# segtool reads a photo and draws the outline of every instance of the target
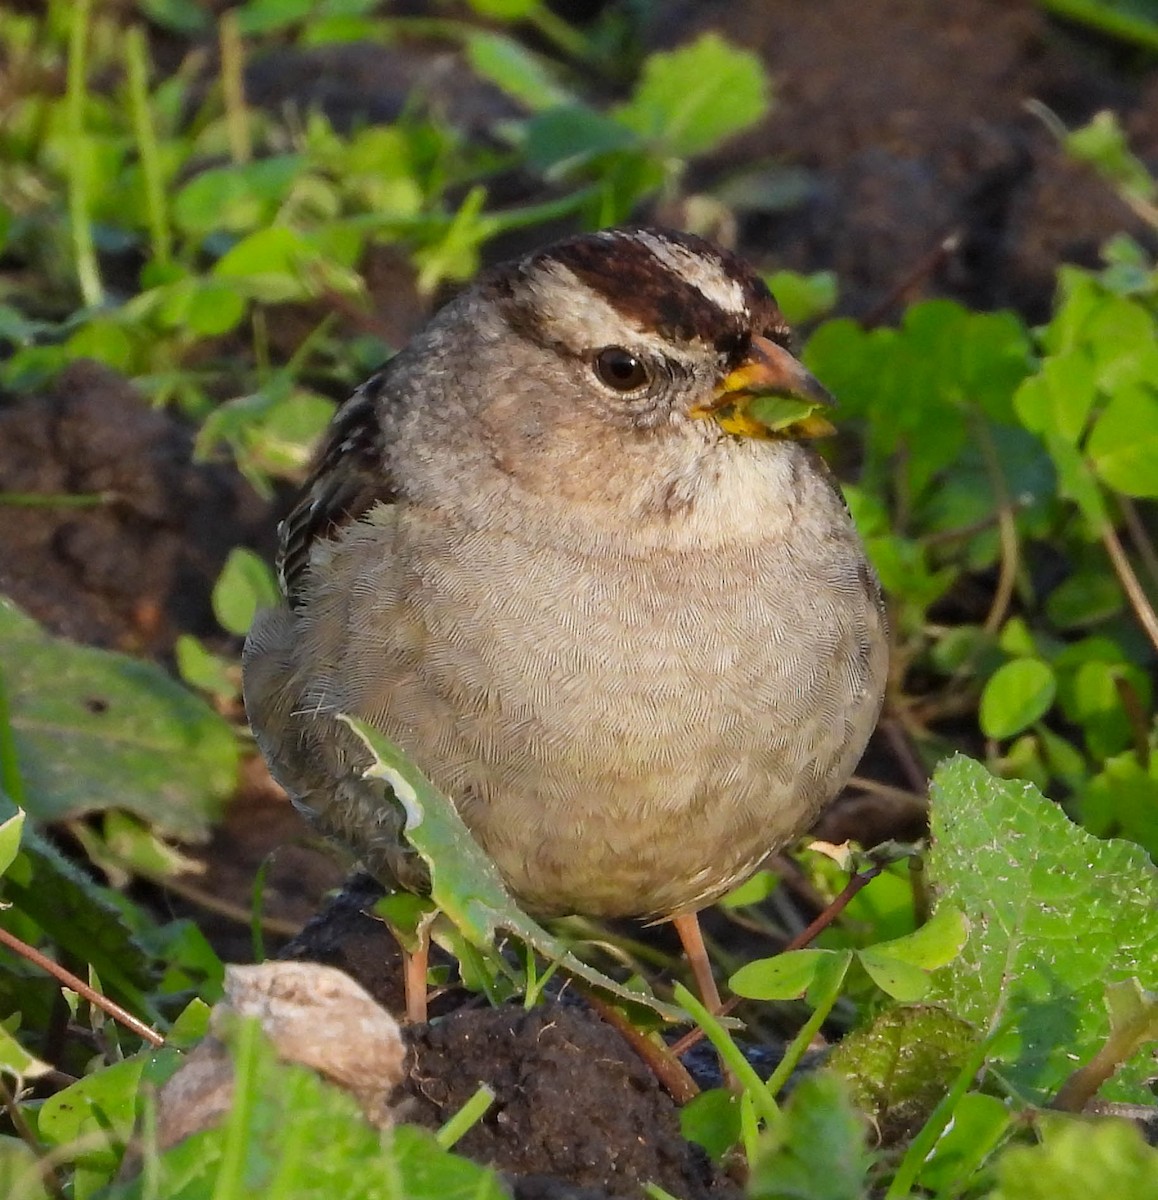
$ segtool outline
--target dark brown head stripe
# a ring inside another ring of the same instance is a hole
[[[542,250],[523,263],[520,271],[529,274],[555,263],[567,269],[619,311],[628,322],[674,341],[698,341],[715,346],[725,354],[743,354],[752,334],[762,334],[786,345],[789,329],[762,279],[742,259],[692,235],[659,229],[646,229],[648,236],[669,242],[716,266],[724,278],[738,283],[743,299],[743,312],[726,310],[655,257],[645,241],[633,236],[634,229],[621,229],[567,239]]]

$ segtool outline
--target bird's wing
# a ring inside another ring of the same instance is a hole
[[[388,372],[380,372],[361,386],[334,416],[296,503],[279,528],[278,575],[281,589],[291,608],[297,608],[301,600],[305,575],[316,541],[333,537],[338,530],[366,514],[375,504],[392,502],[396,495],[387,464],[380,414]]]

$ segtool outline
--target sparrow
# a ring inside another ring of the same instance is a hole
[[[695,914],[752,874],[766,856],[802,835],[849,780],[878,718],[887,674],[887,638],[880,589],[836,482],[810,442],[830,431],[831,397],[791,353],[789,328],[766,284],[743,260],[692,235],[655,228],[616,228],[569,238],[488,272],[450,302],[336,413],[296,504],[280,527],[279,575],[285,603],[258,615],[243,653],[244,694],[251,726],[272,773],[321,831],[346,842],[383,882],[421,891],[428,878],[402,834],[402,808],[362,776],[367,752],[338,714],[358,716],[397,742],[452,801],[520,904],[531,914],[672,919],[709,1008],[720,1003]],[[409,1018],[425,1017],[425,959],[416,955],[407,972]]]

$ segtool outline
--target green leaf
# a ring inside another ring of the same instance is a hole
[[[982,732],[988,737],[996,739],[1008,738],[1030,726],[1047,712],[1053,703],[1057,688],[1056,676],[1048,664],[1038,659],[1023,657],[1004,664],[988,680],[982,695],[979,716]]]
[[[751,1200],[864,1200],[868,1195],[868,1172],[872,1161],[866,1145],[866,1123],[850,1102],[846,1084],[833,1072],[822,1071],[807,1075],[796,1086],[789,1101],[766,1134],[750,1175],[748,1195]]]
[[[529,166],[539,172],[561,175],[600,156],[632,146],[637,142],[631,132],[615,121],[584,105],[571,104],[553,108],[539,114],[528,123],[524,151]]]
[[[348,717],[342,717],[369,751],[373,762],[364,772],[363,779],[382,781],[406,814],[405,836],[430,869],[432,899],[437,906],[478,949],[492,954],[497,931],[507,930],[551,961],[595,987],[622,999],[646,1006],[671,1020],[682,1019],[679,1010],[655,1000],[652,996],[618,984],[578,959],[563,943],[521,912],[509,895],[497,869],[476,842],[449,799],[430,782],[393,742],[364,722]],[[373,843],[368,832],[367,844]]]
[[[938,769],[931,792],[931,821],[934,844],[926,869],[941,902],[957,905],[970,920],[971,935],[959,959],[935,974],[932,998],[988,1033],[1008,1024],[993,1048],[992,1064],[1013,1086],[1037,1101],[1046,1100],[1080,1062],[1090,1058],[1105,1042],[1110,1025],[1103,1002],[1104,985],[1135,977],[1148,989],[1158,984],[1158,872],[1141,849],[1124,841],[1100,841],[1074,824],[1030,784],[996,779],[975,762],[959,756]],[[1107,1098],[1150,1102],[1144,1082],[1152,1073],[1152,1062],[1144,1055],[1136,1057],[1100,1093]]]
[[[13,815],[7,818],[0,825],[0,877],[6,872],[14,860],[19,849],[24,825],[25,815],[23,811],[18,811]]]
[[[956,957],[967,939],[968,923],[960,912],[947,905],[942,905],[931,919],[914,932],[894,940],[880,943],[858,950],[857,956],[861,964],[876,984],[890,996],[901,1002],[911,1002],[922,998],[929,990],[929,971],[946,965]]]
[[[1134,385],[1118,390],[1096,422],[1085,447],[1100,478],[1109,486],[1130,496],[1142,498],[1158,497],[1158,396],[1149,387]]]
[[[1096,114],[1088,124],[1069,133],[1065,139],[1065,148],[1071,156],[1093,166],[1107,179],[1131,196],[1147,200],[1155,194],[1155,183],[1146,166],[1130,152],[1124,132],[1115,113],[1106,109]],[[1091,10],[1094,6],[1086,0],[1086,7]],[[1103,4],[1097,7],[1110,7]]]
[[[957,1196],[967,1181],[972,1181],[980,1168],[1007,1136],[1012,1124],[1012,1114],[1006,1104],[996,1097],[976,1092],[963,1095],[954,1109],[951,1122],[936,1144],[933,1152],[921,1168],[918,1178],[920,1185],[938,1195]]]
[[[779,270],[766,277],[766,281],[787,321],[792,325],[801,325],[815,320],[835,307],[838,299],[839,289],[837,276],[832,271],[821,271],[806,275],[786,270]]]
[[[53,943],[96,970],[107,992],[150,1020],[157,1016],[150,1000],[157,976],[152,955],[133,934],[122,908],[126,901],[114,897],[31,828],[25,828],[22,847],[3,879],[3,897],[22,916],[34,922]],[[0,809],[6,810],[8,803],[0,796]]]
[[[6,1074],[19,1080],[36,1078],[52,1070],[51,1064],[41,1061],[26,1050],[22,1044],[6,1026],[0,1024],[0,1074]]]
[[[703,1147],[714,1161],[718,1161],[739,1141],[741,1132],[740,1121],[739,1096],[725,1088],[714,1088],[700,1093],[680,1109],[680,1129],[684,1138]]]
[[[864,948],[858,952],[862,960],[870,953],[876,958],[887,958],[914,966],[924,971],[933,970],[947,965],[955,959],[967,941],[969,928],[968,922],[962,913],[944,902],[929,920],[913,932],[901,937]]]
[[[222,626],[230,632],[239,635],[247,634],[258,610],[276,605],[281,598],[273,571],[260,556],[245,547],[235,547],[230,553],[213,589],[212,600],[215,615]]]
[[[476,73],[492,82],[535,113],[569,102],[571,98],[554,80],[543,60],[512,38],[477,30],[469,30],[466,36],[466,46],[469,60]]]
[[[175,224],[184,232],[195,237],[204,237],[213,232],[247,233],[271,220],[303,168],[304,159],[296,153],[266,157],[251,163],[209,168],[199,173],[177,193],[173,200],[172,213]]]
[[[117,806],[135,812],[159,828],[177,836],[196,838],[206,833],[237,781],[238,751],[235,735],[225,720],[155,666],[124,655],[82,646],[51,636],[9,602],[0,599],[0,642],[6,669],[12,727],[29,816],[45,823]]]
[[[823,961],[833,956],[834,951],[810,949],[786,952],[767,959],[747,963],[731,976],[728,986],[737,994],[751,999],[768,1000],[786,1000],[802,997],[811,986]]]
[[[673,156],[688,157],[702,154],[759,121],[770,109],[770,83],[760,58],[754,53],[731,46],[716,33],[707,33],[688,45],[669,52],[654,53],[645,60],[641,80],[630,100],[613,114],[618,121]]]
[[[1088,1200],[1092,1197],[1138,1198],[1158,1196],[1158,1150],[1147,1145],[1138,1127],[1131,1122],[1117,1119],[1091,1121],[1056,1117],[1047,1123],[1043,1143],[1035,1147],[1012,1147],[1002,1155],[997,1165],[998,1185],[988,1200]]]
[[[59,1147],[80,1141],[82,1147],[71,1156],[73,1161],[108,1179],[118,1167],[125,1147],[141,1114],[146,1092],[141,1084],[159,1086],[178,1068],[182,1056],[176,1050],[163,1048],[145,1052],[94,1072],[45,1100],[38,1113],[37,1133],[47,1145]]]

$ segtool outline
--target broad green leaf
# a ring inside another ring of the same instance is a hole
[[[534,112],[540,112],[571,101],[569,94],[555,82],[544,61],[513,39],[502,35],[471,29],[466,36],[467,53],[472,66],[479,75],[489,80]]]
[[[770,83],[760,58],[754,53],[730,45],[716,33],[706,33],[692,43],[672,51],[652,53],[645,61],[641,79],[629,102],[614,112],[616,119],[672,156],[689,157],[704,153],[759,121],[770,109]]]
[[[731,976],[728,986],[737,994],[751,999],[770,1000],[785,1000],[802,997],[811,986],[822,961],[833,956],[833,950],[802,949],[783,953],[770,958],[747,963]]]
[[[803,1077],[761,1143],[759,1154],[752,1168],[748,1192],[749,1200],[865,1200],[869,1194],[868,1173],[872,1160],[867,1147],[865,1118],[851,1104],[846,1083],[831,1071],[821,1071]]]
[[[844,1037],[833,1050],[826,1065],[849,1081],[853,1101],[874,1119],[889,1142],[910,1136],[922,1125],[947,1092],[977,1040],[977,1033],[969,1025],[937,1007],[893,1006],[882,1011],[868,1028],[855,1030]]]
[[[779,270],[765,277],[766,281],[787,321],[792,325],[801,325],[815,320],[835,307],[839,292],[838,277],[832,271],[821,271],[806,275],[786,270]]]
[[[1089,437],[1086,448],[1100,478],[1111,487],[1133,497],[1146,498],[1158,497],[1158,393],[1141,385],[1132,385],[1118,390],[1097,420]]]
[[[741,1132],[739,1096],[725,1088],[714,1088],[700,1093],[680,1109],[680,1129],[684,1138],[703,1147],[714,1161],[718,1161],[739,1141]]]
[[[996,779],[975,762],[959,756],[938,769],[931,792],[931,821],[934,844],[926,870],[940,901],[961,908],[971,924],[970,937],[960,957],[935,975],[931,998],[988,1034],[1009,1023],[993,1048],[990,1064],[1015,1087],[1036,1101],[1048,1099],[1078,1064],[1088,1060],[1105,1042],[1110,1026],[1103,999],[1105,985],[1136,977],[1146,989],[1158,985],[1158,871],[1140,848],[1127,842],[1098,840],[1074,824],[1030,784]],[[1145,1052],[1131,1060],[1100,1093],[1106,1098],[1150,1102],[1150,1091],[1141,1083],[1153,1073],[1153,1062]]]
[[[1148,764],[1142,766],[1135,751],[1131,750],[1107,758],[1101,771],[1091,776],[1085,772],[1076,787],[1076,805],[1084,827],[1097,836],[1114,835],[1132,840],[1145,848],[1152,858],[1158,856],[1158,756],[1152,755]]]
[[[903,1003],[911,1003],[921,999],[927,994],[931,986],[928,973],[908,963],[882,955],[876,955],[871,949],[858,952],[858,959],[869,976],[878,987],[893,999]]]
[[[258,555],[245,547],[235,547],[230,553],[213,589],[212,600],[215,615],[222,626],[230,632],[239,635],[246,635],[258,610],[276,605],[281,597],[271,567]]]
[[[245,233],[258,228],[271,219],[303,168],[304,159],[294,153],[263,158],[251,163],[209,168],[199,173],[177,193],[173,200],[172,211],[175,224],[186,233],[202,237],[217,231]]]
[[[1054,702],[1057,685],[1054,673],[1048,664],[1038,659],[1023,657],[1004,664],[989,679],[982,694],[979,717],[982,732],[988,737],[996,739],[1009,738],[1025,729],[1044,715]]]
[[[406,812],[405,836],[430,868],[432,899],[439,909],[484,953],[492,953],[497,932],[505,929],[547,958],[598,989],[649,1008],[674,1021],[683,1017],[678,1009],[615,982],[581,961],[561,942],[520,911],[508,893],[498,871],[469,832],[450,800],[437,790],[395,744],[360,720],[343,717],[374,758],[363,778],[381,780]]]
[[[1033,1147],[1013,1146],[1002,1155],[997,1164],[998,1185],[988,1200],[1090,1200],[1095,1197],[1137,1200],[1158,1195],[1158,1149],[1148,1146],[1135,1123],[1118,1119],[1095,1120],[1055,1118],[1048,1122],[1043,1144]]]
[[[875,944],[858,951],[862,961],[868,953],[877,958],[889,958],[928,971],[948,965],[960,952],[967,940],[969,928],[968,922],[962,913],[948,904],[941,904],[934,915],[914,932],[892,940]]]
[[[539,114],[528,123],[524,150],[529,166],[543,173],[562,174],[599,156],[624,149],[635,144],[636,140],[632,133],[617,122],[584,105],[570,104],[549,109]]]
[[[922,998],[929,990],[929,971],[946,965],[956,957],[967,939],[968,925],[962,914],[949,905],[942,905],[931,919],[914,932],[900,938],[866,947],[857,952],[858,960],[876,984],[889,995],[902,1002],[911,1002]]]
[[[95,1071],[47,1099],[40,1108],[37,1119],[37,1134],[49,1146],[60,1147],[83,1139],[83,1149],[72,1159],[92,1171],[113,1173],[119,1163],[123,1149],[132,1134],[144,1102],[143,1082],[159,1086],[178,1068],[181,1056],[176,1050],[164,1048],[148,1051]]]
[[[237,780],[238,750],[235,735],[225,720],[155,666],[124,655],[79,645],[51,636],[9,602],[0,600],[0,646],[4,657],[12,727],[29,816],[40,822],[55,821],[113,807],[133,811],[169,834],[195,839],[207,832]]]

